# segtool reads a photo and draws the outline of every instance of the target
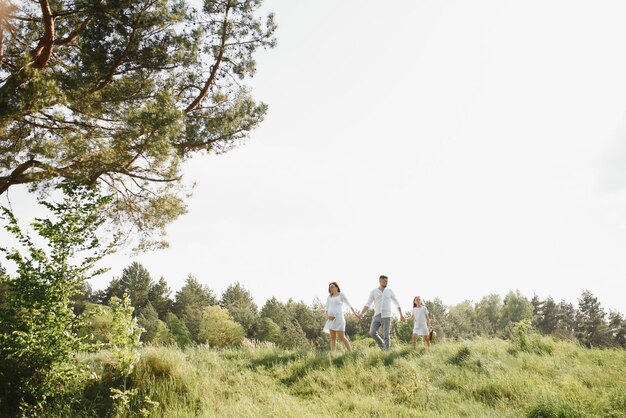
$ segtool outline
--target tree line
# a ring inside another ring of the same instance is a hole
[[[209,344],[215,346],[237,345],[245,338],[270,342],[285,348],[319,348],[327,346],[327,337],[323,332],[325,305],[317,299],[310,305],[290,299],[285,303],[272,296],[259,309],[250,292],[239,283],[230,284],[220,297],[190,274],[181,289],[173,294],[165,279],[153,280],[148,270],[138,262],[133,262],[103,290],[94,292],[85,283],[75,298],[76,313],[100,311],[99,319],[82,332],[93,334],[96,339],[106,340],[108,307],[112,298],[122,299],[126,293],[129,297],[139,324],[145,330],[141,337],[143,342],[155,344],[176,344],[182,347],[192,344]],[[475,304],[468,300],[448,307],[438,298],[426,302],[435,330],[440,338],[455,339],[469,339],[477,336],[509,338],[513,324],[529,320],[537,332],[557,338],[577,340],[586,347],[626,347],[626,321],[621,313],[614,311],[606,312],[597,298],[590,291],[583,291],[576,306],[563,300],[557,303],[551,296],[542,300],[536,295],[530,300],[518,291],[511,291],[503,298],[496,294],[487,295]],[[346,333],[352,338],[368,337],[371,311],[360,321],[347,315]],[[393,328],[394,337],[402,341],[411,341],[412,322],[401,322],[394,319]]]

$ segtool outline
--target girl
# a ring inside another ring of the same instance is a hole
[[[429,331],[431,325],[427,307],[423,305],[420,295],[413,298],[413,306],[412,313],[406,319],[414,318],[414,326],[412,339],[415,348],[417,345],[417,336],[422,336],[425,346],[430,348]]]

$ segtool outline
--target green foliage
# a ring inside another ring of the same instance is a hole
[[[525,320],[533,320],[533,306],[530,301],[518,291],[510,292],[505,296],[501,310],[500,317],[500,325],[501,329],[505,329],[510,324],[516,323]]]
[[[111,307],[97,304],[90,303],[85,306],[85,309],[81,315],[81,320],[78,335],[93,344],[98,345],[109,343],[111,341],[112,331],[111,327],[113,319],[113,313]]]
[[[609,315],[609,322],[608,320],[609,331],[616,345],[626,348],[626,321],[623,317],[621,313],[615,311],[611,311]]]
[[[141,311],[149,302],[149,293],[154,284],[147,269],[138,262],[134,262],[129,266],[124,268],[120,278],[111,280],[105,292],[105,298],[104,303],[108,305],[110,298],[115,297],[122,299],[126,293],[129,297],[132,305],[136,311]]]
[[[569,338],[574,338],[575,334],[576,324],[576,310],[572,304],[562,300],[559,304],[557,312],[557,325],[555,330],[553,334],[559,337],[568,339]]]
[[[541,338],[535,331],[530,320],[524,320],[512,325],[510,329],[510,337],[515,345],[510,352],[514,354],[519,351],[537,354],[537,355],[552,354],[553,350],[553,346],[545,338]]]
[[[464,339],[471,338],[477,335],[478,331],[475,325],[474,315],[474,311],[473,307],[469,301],[465,301],[450,307],[445,318],[445,333],[447,338],[458,339]]]
[[[398,340],[404,343],[408,343],[412,341],[413,329],[414,324],[412,320],[408,321],[398,321],[394,318],[392,322],[392,326],[393,334]]]
[[[88,282],[81,282],[76,285],[76,289],[71,298],[73,312],[77,315],[79,315],[84,311],[86,307],[90,302],[93,296],[93,292],[91,287]]]
[[[214,294],[206,285],[202,285],[195,277],[189,275],[183,287],[176,293],[175,300],[173,304],[173,311],[177,316],[183,322],[190,333],[192,340],[196,342],[202,342],[199,334],[202,321],[202,312],[205,307],[217,305],[218,301]]]
[[[557,328],[559,319],[558,316],[558,306],[552,298],[548,298],[544,301],[539,301],[536,295],[533,300],[535,323],[538,330],[545,334],[553,334]]]
[[[134,370],[139,360],[140,356],[139,348],[141,347],[140,337],[142,330],[133,315],[134,309],[131,304],[130,299],[126,294],[122,300],[114,296],[110,301],[110,305],[112,309],[111,337],[107,347],[112,352],[114,360],[113,365],[113,375],[121,379],[119,386],[114,386],[110,388],[111,397],[114,401],[115,411],[116,415],[124,415],[128,412],[130,404],[137,395],[137,390],[129,387],[128,378]]]
[[[165,279],[166,278],[161,277],[158,282],[152,284],[149,289],[148,296],[149,303],[153,306],[157,313],[160,319],[164,320],[167,313],[171,310],[172,306],[172,300],[170,299],[171,291]]]
[[[295,302],[290,299],[286,305],[288,315],[293,319],[293,323],[302,330],[308,342],[314,347],[318,348],[327,346],[328,340],[326,336],[323,332],[323,328],[326,321],[325,316],[325,305],[316,299],[311,307],[302,302]]]
[[[175,343],[174,337],[172,336],[166,323],[158,318],[158,314],[150,302],[142,311],[137,320],[139,326],[144,330],[141,336],[141,341],[144,343],[150,343],[156,345],[166,345]]]
[[[364,338],[369,338],[369,330],[373,315],[374,311],[373,309],[368,309],[370,310],[366,311],[361,320],[357,320],[354,316],[350,315],[346,315],[346,328],[345,333],[352,337],[356,336]]]
[[[232,320],[227,310],[219,306],[207,306],[202,311],[202,322],[200,325],[199,336],[200,342],[207,344],[213,347],[223,348],[229,346],[237,346],[241,344],[245,336],[245,332],[242,326],[238,323]]]
[[[130,237],[141,234],[140,247],[166,245],[157,238],[166,225],[186,211],[183,199],[188,195],[181,182],[181,162],[192,155],[204,152],[222,153],[233,147],[262,121],[267,109],[265,104],[255,102],[242,81],[254,74],[256,66],[253,56],[258,48],[273,47],[275,26],[272,14],[264,20],[258,16],[261,0],[208,2],[199,10],[193,10],[191,2],[176,0],[126,0],[104,1],[78,0],[24,1],[15,3],[15,10],[0,19],[2,39],[2,65],[0,69],[0,195],[14,184],[27,184],[42,191],[50,183],[65,179],[89,185],[99,182],[117,197],[107,206],[111,221],[123,227]]]
[[[273,343],[277,345],[281,344],[282,340],[281,331],[280,327],[270,318],[266,317],[260,317],[258,325],[258,331],[257,335],[261,340]]]
[[[274,296],[266,301],[265,305],[261,308],[260,316],[262,320],[259,327],[259,336],[264,340],[263,334],[266,332],[271,332],[271,338],[266,340],[285,348],[297,348],[309,347],[310,343],[306,338],[306,336],[296,318],[291,315],[287,305],[278,301]],[[272,323],[278,327],[277,335],[274,335],[275,328]],[[263,318],[271,319],[272,322],[264,321]]]
[[[219,304],[212,290],[205,285],[200,284],[197,278],[189,274],[182,288],[176,292],[175,299],[173,306],[173,312],[178,315],[184,311],[186,307],[193,306],[198,307],[202,307]]]
[[[171,312],[167,312],[165,321],[170,330],[171,333],[178,346],[182,348],[191,345],[193,342],[191,335],[188,329],[185,325],[176,315]]]
[[[248,338],[252,338],[255,334],[255,329],[258,319],[258,308],[253,299],[251,294],[242,285],[238,283],[229,285],[223,294],[220,303],[221,306],[227,309],[232,318],[237,322],[242,325]]]
[[[605,320],[606,314],[600,303],[596,297],[586,290],[582,294],[579,300],[579,307],[576,324],[576,334],[579,341],[589,347],[596,346],[605,346],[610,344],[611,337],[608,326]]]
[[[431,325],[434,331],[436,331],[438,338],[446,338],[447,335],[445,327],[446,321],[446,307],[443,303],[440,298],[434,298],[433,300],[429,300],[424,302],[429,312],[429,317],[431,321]]]
[[[494,336],[498,334],[499,328],[499,321],[501,316],[502,302],[499,295],[493,294],[481,298],[481,301],[476,304],[475,309],[476,323],[479,335]]]
[[[62,203],[40,202],[52,213],[49,219],[38,219],[31,225],[48,247],[38,248],[30,235],[22,230],[12,212],[2,207],[7,230],[14,235],[25,250],[1,248],[7,259],[15,263],[17,272],[15,277],[0,274],[0,280],[12,297],[3,302],[0,316],[0,408],[6,412],[13,411],[19,406],[24,414],[43,413],[49,400],[69,395],[80,380],[85,378],[85,371],[74,367],[72,363],[76,351],[83,347],[83,342],[77,334],[80,322],[72,310],[72,298],[81,283],[102,271],[93,269],[95,263],[109,251],[111,247],[102,248],[95,233],[102,222],[102,209],[108,202],[110,198],[100,196],[96,190],[63,183],[58,187],[65,193]]]

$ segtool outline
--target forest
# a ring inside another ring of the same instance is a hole
[[[164,278],[154,280],[148,270],[139,263],[133,262],[102,291],[93,292],[86,284],[76,296],[75,313],[99,311],[106,314],[102,318],[110,317],[110,302],[112,298],[123,299],[127,294],[139,324],[145,331],[142,335],[142,342],[156,344],[176,344],[183,347],[193,344],[206,344],[219,347],[241,344],[244,338],[273,343],[282,348],[324,348],[328,345],[327,336],[322,331],[325,320],[325,301],[319,300],[311,304],[293,300],[281,301],[272,296],[259,308],[250,293],[240,283],[233,283],[220,295],[216,295],[209,287],[190,274],[181,289],[173,294]],[[589,290],[582,293],[576,306],[563,300],[557,302],[551,297],[542,300],[535,295],[530,299],[516,291],[511,291],[503,297],[495,294],[487,295],[477,302],[466,301],[453,305],[446,305],[439,297],[426,302],[435,330],[441,339],[460,340],[482,337],[509,338],[513,324],[526,321],[540,334],[561,339],[576,341],[589,348],[626,347],[626,323],[622,313],[616,311],[606,312],[597,298]],[[353,338],[367,338],[373,310],[369,310],[361,322],[346,312],[346,333]],[[410,342],[413,322],[400,322],[396,315],[393,322],[393,334],[399,341]],[[88,331],[101,341],[106,341],[104,334],[109,327],[106,319],[98,324],[91,324]]]

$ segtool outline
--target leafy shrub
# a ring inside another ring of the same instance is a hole
[[[43,248],[37,247],[28,233],[23,232],[12,212],[2,207],[4,217],[8,222],[5,228],[16,237],[25,254],[18,249],[0,248],[17,267],[16,277],[0,275],[0,281],[12,294],[0,310],[0,413],[15,414],[18,407],[24,415],[45,414],[49,401],[64,397],[71,398],[77,384],[88,376],[86,370],[76,367],[73,361],[76,352],[84,346],[83,340],[76,334],[81,322],[71,308],[71,300],[79,284],[101,272],[92,270],[94,265],[111,247],[102,249],[95,233],[103,221],[102,209],[109,199],[99,195],[97,191],[64,183],[59,186],[65,196],[61,203],[39,202],[53,214],[50,219],[36,219],[31,226],[48,245]]]
[[[166,315],[166,323],[175,341],[179,347],[185,347],[193,344],[193,341],[190,332],[184,323],[172,312],[168,312]]]
[[[258,332],[258,336],[261,340],[273,343],[274,344],[280,344],[280,328],[271,318],[264,317],[260,318],[257,326]]]
[[[144,330],[141,336],[141,341],[145,343],[150,343],[154,345],[168,345],[175,344],[175,341],[166,323],[158,318],[158,313],[149,301],[147,305],[142,311],[138,319],[138,323]]]
[[[78,335],[84,338],[88,341],[95,344],[105,344],[109,342],[111,338],[112,309],[108,306],[90,303],[87,303],[81,317],[81,324],[78,330]]]
[[[535,330],[532,326],[530,320],[523,320],[512,325],[509,333],[514,345],[514,346],[511,352],[513,355],[517,351],[532,353],[540,355],[549,355],[553,353],[554,348],[552,344],[548,343],[546,338],[542,338]]]
[[[141,347],[140,336],[142,331],[133,315],[134,308],[132,307],[129,295],[124,295],[123,301],[114,296],[110,301],[110,305],[112,309],[111,338],[108,346],[114,357],[113,370],[113,377],[121,381],[120,387],[110,387],[111,397],[114,401],[116,414],[124,414],[129,410],[131,402],[137,394],[137,390],[129,388],[128,378],[135,368],[140,358],[139,348]]]
[[[238,323],[232,320],[231,316],[226,309],[219,306],[208,306],[202,310],[202,321],[200,325],[199,336],[201,341],[215,347],[237,346],[241,344],[245,336],[245,332],[242,326]]]
[[[397,321],[394,317],[393,326],[394,334],[398,340],[405,343],[409,343],[412,341],[413,329],[413,321]]]

